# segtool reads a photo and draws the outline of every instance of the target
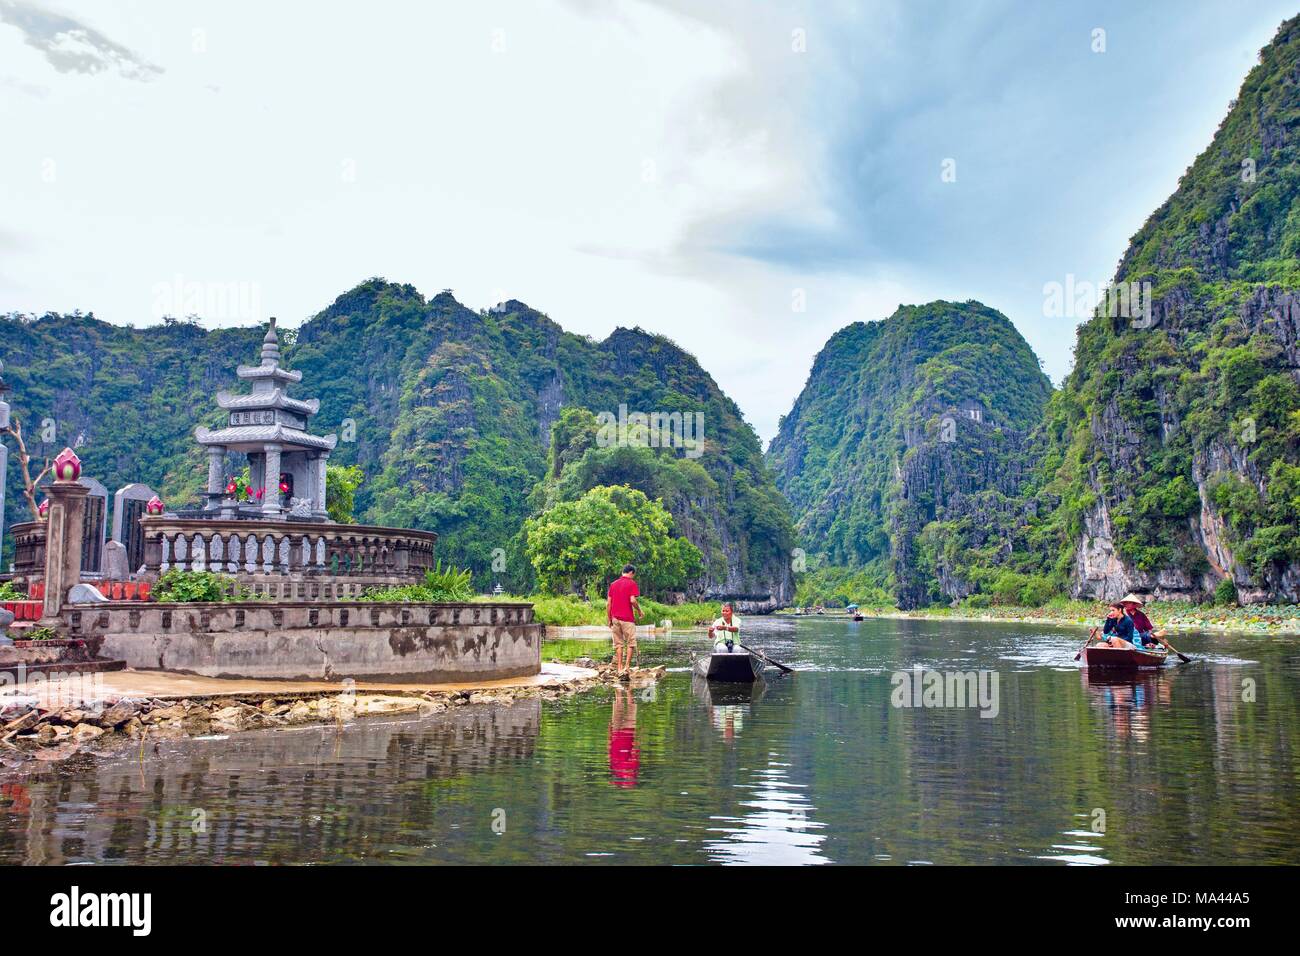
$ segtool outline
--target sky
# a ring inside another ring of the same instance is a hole
[[[664,334],[695,355],[767,442],[803,386],[816,353],[839,327],[886,317],[901,304],[976,298],[1008,315],[1057,383],[1070,368],[1078,314],[1058,314],[1056,290],[1109,281],[1129,239],[1209,141],[1250,67],[1294,5],[1272,2],[817,2],[650,0],[442,3],[95,2],[0,0],[0,313],[89,312],[110,322],[146,327],[167,315],[196,315],[205,325],[299,324],[371,275],[411,284],[429,297],[448,287],[472,309],[519,298],[573,332],[602,339],[619,325]]]

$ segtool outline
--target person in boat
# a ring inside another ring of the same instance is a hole
[[[1128,617],[1122,604],[1117,603],[1109,606],[1107,614],[1102,626],[1101,641],[1113,647],[1132,649],[1134,645],[1135,630],[1132,620]]]
[[[732,653],[735,649],[736,639],[740,626],[740,620],[735,614],[731,604],[724,604],[721,609],[721,615],[710,625],[709,635],[713,642],[713,653]]]
[[[1133,643],[1138,647],[1144,649],[1156,647],[1161,643],[1156,636],[1154,626],[1142,609],[1144,603],[1131,593],[1120,601],[1126,615],[1133,625],[1135,633]]]

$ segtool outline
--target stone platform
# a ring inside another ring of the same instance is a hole
[[[122,660],[133,670],[156,670],[211,678],[340,682],[345,679],[407,683],[441,683],[537,675],[545,626],[534,621],[532,605],[520,603],[422,604],[349,601],[297,604],[250,601],[188,604],[117,602],[65,606],[59,629],[72,638],[84,640],[93,657]]]

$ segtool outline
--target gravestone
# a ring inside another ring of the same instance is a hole
[[[129,578],[130,570],[126,548],[120,542],[110,539],[104,546],[103,574],[105,579],[109,581],[124,581]]]
[[[146,514],[147,502],[155,496],[153,489],[143,483],[132,483],[121,488],[114,494],[114,509],[112,531],[113,540],[123,545],[126,551],[126,565],[130,573],[138,571],[145,563],[144,551],[145,547],[143,530],[139,519]]]
[[[104,485],[97,480],[83,475],[78,482],[89,489],[82,531],[83,536],[81,569],[83,573],[97,574],[101,571],[103,560],[103,552],[106,535],[108,493]]]

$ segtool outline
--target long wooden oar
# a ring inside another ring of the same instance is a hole
[[[737,641],[737,645],[758,657],[764,662],[776,667],[787,673],[795,673],[794,669],[772,659],[761,652]]]
[[[1163,631],[1159,632],[1152,632],[1152,636],[1169,651],[1177,655],[1183,663],[1191,663],[1192,659],[1182,653],[1172,646],[1163,636]]]
[[[1097,628],[1094,627],[1090,629],[1087,640],[1074,657],[1074,661],[1078,661],[1082,655],[1082,651],[1088,647],[1092,642],[1097,633]]]

